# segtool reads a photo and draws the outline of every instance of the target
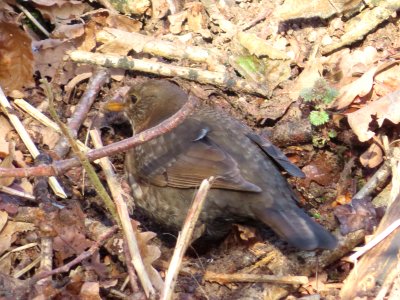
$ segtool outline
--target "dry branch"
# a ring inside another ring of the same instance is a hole
[[[169,118],[158,125],[141,133],[119,142],[104,147],[100,149],[92,150],[86,153],[87,158],[91,161],[107,156],[122,152],[151,140],[171,130],[183,122],[188,115],[192,112],[197,102],[197,98],[193,96],[189,96],[189,100],[179,111]],[[80,166],[80,161],[76,158],[66,160],[58,161],[49,166],[42,166],[27,168],[16,168],[12,169],[8,168],[0,168],[0,178],[7,177],[17,177],[40,176],[49,176],[61,174],[73,167]]]
[[[168,300],[172,299],[174,289],[183,257],[191,241],[196,224],[205,201],[208,192],[211,187],[213,176],[207,180],[203,180],[195,197],[192,205],[187,214],[182,230],[179,234],[174,252],[166,275],[164,287],[161,296],[161,300]]]
[[[84,51],[76,50],[68,53],[71,60],[77,62],[98,65],[111,68],[119,68],[143,72],[163,76],[175,76],[205,84],[210,84],[218,86],[222,88],[234,91],[261,95],[266,97],[270,94],[266,89],[256,88],[250,84],[245,80],[239,78],[226,72],[214,72],[193,68],[184,67],[168,64],[131,58],[124,56],[88,52]]]

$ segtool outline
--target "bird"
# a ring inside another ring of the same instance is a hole
[[[174,129],[128,151],[125,157],[125,169],[136,205],[157,223],[174,232],[179,232],[183,224],[195,193],[202,180],[211,176],[215,178],[199,217],[195,239],[202,237],[213,240],[221,239],[229,233],[233,223],[241,223],[251,220],[260,221],[274,231],[279,237],[300,250],[333,249],[337,246],[337,239],[328,231],[315,221],[297,205],[298,199],[279,169],[280,165],[289,172],[300,177],[304,175],[301,170],[289,162],[280,150],[224,111],[199,103],[189,117]],[[122,106],[124,113],[132,125],[134,134],[138,134],[161,123],[179,110],[188,100],[188,95],[181,87],[169,81],[152,79],[138,84],[132,85]]]

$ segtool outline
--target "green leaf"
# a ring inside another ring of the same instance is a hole
[[[327,112],[325,111],[312,111],[309,116],[309,119],[312,125],[316,126],[320,126],[328,122],[329,120],[329,116]]]
[[[326,92],[322,100],[325,104],[329,104],[330,103],[337,97],[339,93],[338,90],[328,87],[330,88],[327,88]]]
[[[314,93],[313,88],[306,88],[300,91],[300,97],[304,99],[304,101],[309,102],[314,101],[315,97]]]

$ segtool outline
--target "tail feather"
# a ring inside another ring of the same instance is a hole
[[[319,248],[322,249],[334,249],[337,245],[337,239],[328,231],[314,221],[303,211],[299,208],[283,210],[269,208],[264,210],[256,212],[257,218],[270,227],[280,236],[292,245],[302,250],[311,250]]]

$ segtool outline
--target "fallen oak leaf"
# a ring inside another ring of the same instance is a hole
[[[373,120],[373,116],[376,116],[376,121],[380,128],[386,119],[390,121],[395,124],[398,124],[400,121],[400,90],[398,90],[368,104],[362,108],[354,112],[348,114],[347,116],[349,124],[353,131],[361,142],[367,141],[376,134],[369,129],[369,125]]]
[[[339,95],[335,102],[332,105],[332,107],[338,110],[342,109],[346,107],[352,103],[356,97],[362,97],[366,96],[370,92],[373,87],[374,81],[375,76],[399,63],[399,61],[388,61],[380,64],[372,68],[356,80],[342,87],[339,91]]]

